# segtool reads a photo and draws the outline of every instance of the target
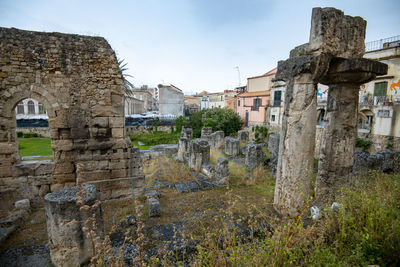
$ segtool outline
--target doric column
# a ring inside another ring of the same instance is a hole
[[[274,201],[275,208],[281,213],[295,216],[303,206],[304,202],[309,198],[312,187],[312,174],[315,144],[316,113],[317,101],[316,95],[317,91],[317,80],[328,71],[330,56],[323,54],[320,55],[311,55],[294,57],[278,63],[278,71],[275,79],[285,80],[287,84],[285,100],[285,108],[280,136],[279,154]]]
[[[377,75],[382,75],[387,73],[387,65],[382,63],[362,58],[354,59],[337,59],[332,60],[328,74],[321,78],[320,82],[329,86],[327,107],[324,131],[323,131],[318,170],[318,175],[316,181],[316,194],[318,198],[329,201],[334,200],[334,194],[340,186],[351,183],[352,171],[354,161],[355,141],[357,134],[359,89],[360,85],[373,79]]]

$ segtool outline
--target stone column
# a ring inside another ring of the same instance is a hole
[[[210,158],[210,146],[207,140],[203,139],[195,139],[190,142],[190,150],[189,167],[195,170],[196,171],[201,171],[203,164],[208,163]]]
[[[229,185],[229,175],[230,177],[229,168],[229,163],[228,159],[222,158],[218,158],[218,163],[216,168],[215,175],[216,184],[220,186],[225,186]]]
[[[93,185],[88,184],[81,187],[77,186],[63,189],[57,192],[52,193],[45,195],[45,205],[47,230],[49,239],[51,260],[55,266],[77,266],[88,261],[92,255],[92,241],[82,229],[86,226],[84,221],[95,216],[96,227],[90,226],[97,237],[104,238],[104,223],[101,205],[95,203],[99,198],[98,192]],[[82,198],[82,205],[77,205],[77,194],[82,188],[85,192]],[[80,209],[86,205],[91,206],[88,210]]]
[[[249,131],[247,130],[239,130],[238,133],[238,138],[240,142],[248,142],[249,140]]]
[[[186,138],[180,137],[178,143],[178,148],[177,159],[181,161],[183,161],[187,160],[186,154],[188,150],[188,147],[191,141]]]
[[[295,216],[303,206],[304,202],[309,198],[312,187],[312,176],[315,142],[315,138],[317,98],[317,82],[320,76],[328,71],[330,56],[323,54],[319,55],[311,55],[294,57],[278,63],[278,70],[276,78],[287,81],[287,86],[285,100],[285,110],[282,124],[278,163],[274,202],[275,207],[279,212]]]
[[[240,144],[239,140],[231,137],[225,137],[225,154],[232,156],[236,156],[239,155],[240,151]]]
[[[251,169],[260,165],[265,161],[265,154],[262,150],[263,144],[249,143],[247,146],[245,156],[245,165],[250,169]]]
[[[210,144],[211,146],[212,138],[212,127],[203,127],[201,131],[201,138],[207,140]]]
[[[224,138],[225,136],[223,131],[217,131],[213,133],[212,133],[211,137],[212,143],[211,145],[215,148],[222,150],[224,147]]]
[[[183,128],[181,132],[181,136],[180,137],[182,138],[186,138],[190,141],[191,140],[193,135],[193,131],[192,128]]]
[[[360,59],[338,59],[332,64],[328,73],[325,77],[321,78],[321,83],[329,85],[327,108],[325,127],[323,132],[318,169],[318,175],[316,181],[316,195],[318,199],[329,201],[334,201],[336,191],[342,186],[350,183],[351,181],[355,149],[355,140],[357,136],[359,91],[360,85],[373,79],[377,75],[382,75],[387,73],[387,65],[382,63],[366,59],[358,58]]]

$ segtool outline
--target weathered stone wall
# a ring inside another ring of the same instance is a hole
[[[19,127],[15,129],[17,130],[15,131],[19,131],[24,133],[28,132],[32,132],[36,133],[41,137],[45,137],[49,138],[51,137],[50,132],[50,128],[48,127]]]
[[[125,138],[124,119],[124,100],[121,77],[115,53],[104,38],[55,33],[32,32],[15,29],[0,28],[0,182],[0,190],[7,190],[10,186],[9,181],[15,181],[20,175],[18,164],[20,160],[16,135],[16,124],[14,110],[17,103],[26,98],[34,98],[43,103],[48,113],[50,132],[54,154],[54,167],[50,179],[51,189],[56,190],[77,184],[93,183],[98,188],[102,199],[133,196],[141,191],[144,179],[138,151],[132,147],[130,140]],[[26,185],[21,182],[18,191]]]
[[[134,134],[147,133],[151,133],[155,130],[155,126],[126,126],[126,134]],[[158,131],[163,132],[171,132],[171,127],[173,127],[175,130],[175,126],[159,126],[157,128]]]

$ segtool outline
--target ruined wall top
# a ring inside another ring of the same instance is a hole
[[[336,57],[351,58],[362,57],[365,51],[365,44],[364,42],[366,30],[366,22],[363,18],[344,15],[343,11],[333,8],[321,8],[313,8],[310,36],[308,50],[312,53],[328,53]]]
[[[38,94],[31,97],[42,96],[48,100],[46,108],[52,110],[54,102],[61,106],[77,106],[87,110],[92,109],[94,116],[101,116],[105,112],[123,116],[123,100],[122,79],[115,54],[108,42],[103,37],[94,37],[71,34],[38,32],[21,30],[13,28],[0,28],[0,90],[8,90],[14,88],[11,93],[14,98],[9,98],[8,94],[0,97],[6,102],[12,102],[13,106],[21,98],[27,98],[26,94],[19,96],[18,93],[29,90]],[[112,110],[111,106],[117,106],[119,110]],[[58,101],[52,101],[51,97],[55,97]],[[13,107],[6,106],[8,111]]]

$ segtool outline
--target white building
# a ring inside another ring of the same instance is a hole
[[[15,108],[16,119],[48,119],[47,112],[43,104],[34,99],[30,98],[27,98],[18,103],[16,107]]]
[[[159,114],[162,115],[170,115],[178,117],[179,116],[183,116],[184,104],[184,94],[181,89],[180,89],[173,85],[160,85],[162,84],[158,85],[159,97]]]

